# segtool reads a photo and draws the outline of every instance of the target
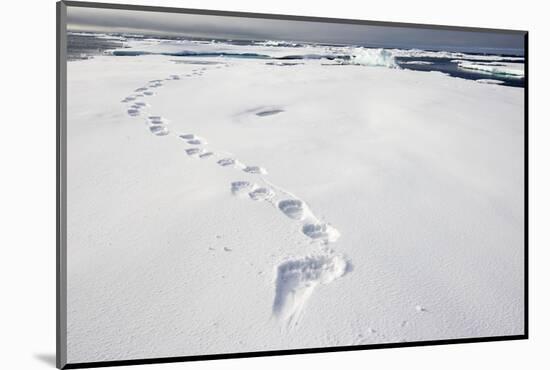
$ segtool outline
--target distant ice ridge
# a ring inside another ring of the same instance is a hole
[[[459,61],[458,66],[463,69],[467,69],[476,70],[489,73],[495,75],[505,75],[517,77],[521,78],[524,77],[524,65],[521,63],[487,63],[463,61]]]
[[[395,57],[391,50],[378,48],[376,49],[354,48],[350,59],[350,63],[354,64],[370,66],[381,66],[391,68],[399,68],[395,61]]]
[[[523,62],[524,58],[520,56],[487,55],[471,54],[459,52],[439,51],[432,51],[417,49],[391,49],[391,52],[398,57],[421,58],[444,58],[462,60],[464,59],[480,61],[504,61],[502,60]]]
[[[83,36],[99,38],[99,39],[112,40],[127,41],[126,37],[111,34],[105,33],[85,32],[74,32],[69,31],[67,34],[75,36]]]
[[[255,43],[258,45],[266,46],[279,47],[283,46],[286,47],[295,47],[299,45],[298,43],[293,42],[289,41],[271,40],[266,40],[264,41]]]
[[[416,65],[429,65],[434,64],[433,62],[423,61],[409,61],[405,62],[401,62],[401,64]]]

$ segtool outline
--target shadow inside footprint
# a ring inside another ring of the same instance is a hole
[[[199,155],[202,151],[202,149],[196,148],[190,148],[185,150],[188,155],[190,156],[194,156]]]
[[[264,168],[257,166],[247,166],[242,170],[245,172],[253,174],[267,174],[267,172]]]
[[[151,132],[152,133],[157,136],[165,136],[169,134],[169,129],[164,126],[158,125],[154,125],[156,126],[150,126],[149,128]]]
[[[236,164],[236,162],[234,159],[230,158],[223,158],[216,162],[221,166],[224,167],[228,166],[232,166]]]
[[[263,201],[268,200],[274,197],[274,193],[271,189],[267,188],[259,188],[249,193],[249,197],[253,200],[258,201]]]
[[[209,157],[213,155],[215,153],[211,152],[206,152],[201,154],[198,156],[202,159],[208,158]]]
[[[179,137],[185,140],[191,140],[195,139],[195,135],[193,134],[183,134],[179,135]]]
[[[191,139],[193,140],[188,140],[187,143],[191,145],[200,145],[207,144],[203,139],[202,141],[198,139]]]
[[[340,232],[335,228],[329,224],[325,223],[317,223],[315,224],[307,224],[303,226],[302,231],[304,234],[314,240],[320,240],[326,243],[331,242],[335,242],[340,236]]]
[[[250,192],[254,190],[257,186],[254,184],[247,181],[237,181],[231,183],[231,192],[235,195],[245,194]]]
[[[278,207],[284,214],[290,218],[297,220],[303,220],[305,216],[305,206],[303,201],[295,199],[286,199],[288,200],[283,200],[278,203]]]
[[[131,108],[127,110],[128,115],[133,116],[137,116],[141,113],[140,112],[139,108]]]

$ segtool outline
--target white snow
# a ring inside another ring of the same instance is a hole
[[[260,59],[210,58],[146,55],[127,57],[104,56],[68,63],[67,233],[68,247],[68,362],[81,362],[397,342],[523,334],[523,251],[524,171],[523,89],[485,84],[434,73],[360,65],[324,65],[321,60],[302,60],[303,64],[281,67]],[[264,46],[239,48],[218,43],[198,43],[193,47],[287,54],[283,47]],[[174,48],[148,39],[148,49]],[[316,48],[293,49],[293,53],[308,54]]]
[[[503,84],[504,82],[500,80],[488,79],[478,79],[475,81],[479,83],[490,84]]]
[[[408,61],[404,62],[400,62],[403,64],[418,65],[429,65],[433,64],[433,62],[425,61]]]
[[[507,75],[517,77],[524,77],[524,67],[523,63],[505,63],[495,62],[483,63],[477,62],[477,63],[466,61],[460,61],[458,64],[459,68],[466,69],[476,70],[488,73],[494,75]]]

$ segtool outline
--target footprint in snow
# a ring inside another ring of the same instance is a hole
[[[232,166],[236,165],[236,161],[234,159],[230,158],[224,158],[217,161],[218,164],[223,167]]]
[[[137,116],[141,114],[141,110],[146,107],[148,106],[148,104],[144,102],[138,101],[136,101],[128,108],[127,113],[131,116]]]
[[[203,153],[203,149],[197,148],[190,148],[185,150],[187,154],[187,155],[192,156],[199,156]]]
[[[201,139],[195,138],[196,139],[188,140],[187,142],[188,144],[193,145],[206,145],[207,143],[206,141]]]
[[[191,140],[196,139],[196,136],[193,134],[183,134],[179,135],[180,138],[186,140]]]
[[[257,185],[247,181],[237,181],[231,183],[231,192],[235,195],[242,195],[247,194],[251,192],[256,188],[257,188]]]
[[[288,200],[283,200],[278,203],[278,208],[287,216],[292,219],[299,220],[303,220],[306,215],[306,206],[303,201],[296,199],[286,199]]]
[[[258,188],[250,192],[249,195],[250,198],[255,201],[264,201],[269,200],[273,198],[275,194],[274,193],[271,189],[262,187],[263,188]]]
[[[151,125],[159,125],[166,124],[167,122],[163,117],[159,116],[149,116],[147,119],[148,123]]]
[[[247,166],[242,170],[245,172],[252,174],[267,174],[267,172],[264,168],[257,166]]]
[[[310,223],[302,226],[302,232],[307,236],[314,240],[324,241],[324,243],[335,242],[340,236],[339,231],[328,223]]]
[[[341,255],[327,254],[319,254],[288,260],[283,262],[277,266],[275,288],[275,297],[272,309],[274,316],[291,326],[295,326],[306,303],[316,287],[320,285],[327,284],[343,276],[347,271],[347,262]]]
[[[163,117],[159,116],[148,116],[147,121],[149,125],[149,130],[154,134],[158,136],[164,136],[169,134],[169,130],[168,129],[165,125],[167,124],[166,120]]]
[[[148,106],[148,104],[144,102],[138,101],[136,101],[132,106],[132,107],[143,108]]]
[[[202,159],[205,159],[213,155],[215,153],[211,152],[205,152],[201,154],[198,156]]]
[[[128,115],[132,116],[133,117],[139,116],[140,114],[141,113],[139,108],[136,108],[132,107],[127,110]]]
[[[169,134],[169,131],[167,127],[162,125],[153,125],[149,127],[150,132],[155,135],[158,136],[165,136]]]
[[[182,134],[178,136],[189,144],[192,145],[205,145],[208,143],[204,139],[197,136],[193,134]]]

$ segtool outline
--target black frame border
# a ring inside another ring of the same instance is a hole
[[[374,21],[275,14],[241,12],[135,5],[61,0],[56,3],[56,173],[56,185],[56,368],[61,369],[74,369],[183,362],[241,358],[354,351],[374,349],[413,347],[455,344],[523,340],[529,338],[529,175],[529,129],[528,120],[529,102],[528,98],[529,92],[528,31],[522,30],[498,29],[412,23]],[[66,343],[67,345],[66,298],[67,277],[66,254],[66,173],[67,143],[66,132],[67,122],[66,118],[67,62],[66,57],[67,7],[77,7],[206,15],[330,23],[378,26],[425,28],[436,30],[444,30],[497,33],[506,34],[519,34],[524,36],[524,64],[525,68],[524,87],[524,334],[518,335],[449,339],[395,343],[374,344],[264,351],[169,357],[75,363],[67,363]]]

